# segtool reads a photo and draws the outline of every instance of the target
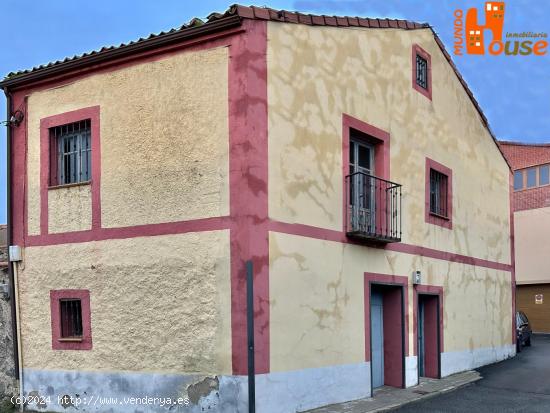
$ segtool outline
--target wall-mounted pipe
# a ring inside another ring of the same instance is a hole
[[[20,349],[19,330],[17,321],[18,315],[16,299],[16,280],[14,276],[14,266],[18,264],[12,262],[8,259],[9,263],[8,267],[8,271],[10,283],[11,307],[12,333],[12,337],[14,361],[14,369],[15,377],[19,379],[20,396],[22,390],[20,356]],[[7,246],[13,245],[12,214],[12,204],[11,200],[12,188],[12,157],[11,150],[12,132],[14,125],[10,122],[7,123],[6,144],[6,164],[7,168],[6,175],[6,199],[7,203],[6,207],[7,221]],[[10,120],[13,112],[13,99],[11,94],[6,87],[4,90],[6,97],[6,119]]]
[[[247,290],[247,335],[248,357],[248,399],[249,413],[255,413],[255,361],[254,338],[254,308],[253,277],[253,265],[252,261],[247,261],[246,264]]]

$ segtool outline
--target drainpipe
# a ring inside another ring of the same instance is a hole
[[[18,290],[16,286],[16,263],[12,263],[9,256],[8,272],[10,281],[11,310],[12,330],[12,337],[14,360],[14,371],[15,375],[19,380],[19,395],[22,396],[22,378],[20,342],[20,336],[18,319],[17,296]],[[12,225],[11,191],[12,179],[12,162],[11,149],[12,131],[13,125],[9,122],[7,123],[6,144],[6,160],[7,170],[6,174],[7,180],[6,184],[7,216],[7,243],[8,247],[12,245],[13,236]],[[5,119],[10,120],[13,112],[13,98],[6,87],[4,90],[6,97],[6,104],[7,110]],[[21,402],[21,409],[24,407]]]
[[[13,268],[13,272],[14,288],[15,292],[13,301],[11,302],[15,302],[16,311],[16,315],[15,322],[17,333],[17,363],[19,367],[18,371],[19,385],[19,390],[20,404],[19,402],[20,411],[23,412],[24,410],[23,395],[23,379],[22,358],[21,337],[20,324],[19,313],[20,315],[19,300],[18,275],[18,262],[12,262]]]
[[[248,413],[255,413],[255,360],[254,337],[254,304],[253,300],[254,296],[253,289],[253,264],[251,260],[246,262],[247,292],[247,335],[248,369]]]

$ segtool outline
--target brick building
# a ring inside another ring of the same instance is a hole
[[[541,332],[550,332],[550,268],[547,261],[550,256],[550,144],[529,144],[514,142],[500,141],[500,147],[514,170],[512,203],[514,212],[516,280],[517,285],[516,294],[517,308],[525,312],[530,320],[534,331]]]

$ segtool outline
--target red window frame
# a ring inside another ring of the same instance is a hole
[[[390,134],[383,130],[345,113],[342,113],[342,167],[343,209],[343,230],[345,234],[348,225],[346,212],[349,202],[349,197],[346,188],[346,176],[349,175],[349,152],[352,129],[363,135],[363,139],[359,140],[374,146],[374,161],[375,175],[380,178],[390,180]],[[378,222],[379,228],[384,228],[384,222]]]
[[[428,223],[441,226],[445,228],[452,229],[453,204],[452,191],[452,169],[449,168],[429,158],[426,158],[425,185],[425,222]],[[430,171],[433,170],[447,176],[447,217],[444,217],[431,213],[430,208]]]
[[[92,221],[92,229],[96,229],[101,228],[101,197],[100,193],[101,165],[100,131],[100,106],[94,106],[54,115],[40,119],[40,191],[41,195],[40,200],[40,231],[41,235],[48,235],[49,217],[48,205],[49,191],[68,186],[79,185],[91,185]],[[55,127],[77,122],[88,119],[91,121],[91,149],[92,153],[91,180],[84,182],[59,186],[55,186],[55,179],[52,177],[57,174],[55,170],[57,163],[57,151],[52,148],[52,142],[50,134],[50,129]]]
[[[417,91],[428,98],[428,99],[432,100],[432,82],[431,71],[432,73],[431,64],[431,55],[422,48],[417,44],[412,45],[412,87]],[[427,87],[426,89],[417,84],[416,79],[417,74],[416,57],[418,55],[425,59],[427,63]]]
[[[50,290],[50,297],[51,322],[52,338],[52,350],[92,350],[92,344],[91,317],[90,298],[90,294],[89,290],[65,289],[67,290]],[[79,299],[81,303],[82,323],[82,338],[63,338],[61,332],[61,300],[68,299]]]

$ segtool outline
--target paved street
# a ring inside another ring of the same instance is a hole
[[[516,358],[493,365],[478,370],[484,378],[471,385],[449,393],[406,406],[395,411],[401,413],[450,412],[481,412],[485,413],[496,412],[527,412],[542,412],[546,413],[550,411],[550,336],[538,336],[533,339],[532,348],[525,348]]]

